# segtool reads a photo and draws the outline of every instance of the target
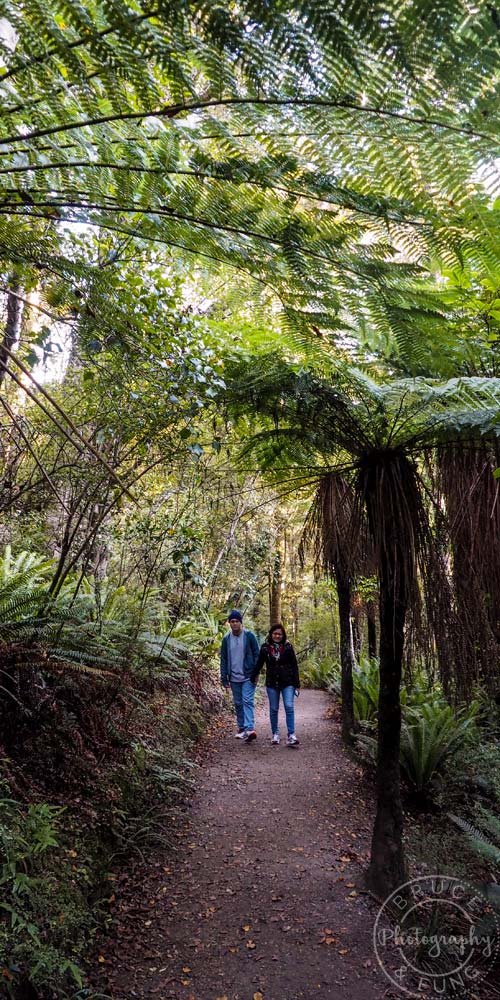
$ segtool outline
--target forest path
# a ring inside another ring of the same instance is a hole
[[[178,848],[173,857],[160,852],[137,870],[118,901],[113,940],[103,943],[101,986],[116,1000],[151,997],[166,1000],[251,1000],[306,1000],[332,998],[339,1000],[378,1000],[392,992],[374,957],[372,937],[377,905],[363,891],[362,874],[367,862],[373,812],[373,797],[366,778],[341,747],[339,720],[330,717],[333,700],[322,692],[303,690],[295,706],[300,748],[271,747],[265,695],[257,711],[258,741],[248,746],[234,739],[234,727],[213,742],[178,838]],[[281,733],[285,728],[280,707]]]

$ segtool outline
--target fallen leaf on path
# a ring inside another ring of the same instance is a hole
[[[256,946],[255,942],[250,939],[246,941],[246,948],[252,950],[256,948]]]
[[[253,1000],[264,1000],[263,995],[260,991],[258,991],[253,994]]]

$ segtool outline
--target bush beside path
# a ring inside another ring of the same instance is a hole
[[[363,890],[363,871],[367,863],[373,813],[372,791],[367,778],[342,748],[338,721],[330,717],[332,701],[324,692],[304,690],[297,703],[297,731],[302,741],[298,749],[270,746],[267,706],[263,699],[257,712],[258,742],[247,746],[234,739],[230,724],[208,749],[186,817],[176,832],[176,849],[141,861],[117,892],[114,922],[97,961],[99,986],[116,1000],[153,997],[163,1000],[311,1000],[315,997],[342,1000],[378,1000],[391,994],[390,985],[376,963],[371,938],[378,905]]]

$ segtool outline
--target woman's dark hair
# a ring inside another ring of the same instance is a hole
[[[283,638],[282,642],[286,642],[287,638],[286,632],[284,626],[279,622],[274,624],[270,627],[269,632],[266,638],[267,643],[272,643],[272,632],[278,629],[282,630]]]

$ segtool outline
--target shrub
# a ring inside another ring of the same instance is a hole
[[[481,857],[492,863],[495,874],[500,874],[500,818],[482,807],[478,807],[475,825],[460,817],[450,813],[449,817],[464,833],[472,850]]]
[[[456,713],[448,704],[442,704],[440,696],[426,704],[414,704],[405,708],[401,731],[400,762],[407,778],[414,790],[419,793],[427,792],[438,769],[449,756],[466,741],[477,738],[476,722],[478,707],[476,702]],[[364,734],[357,737],[356,742],[372,759],[376,759],[377,741],[375,737]]]
[[[401,732],[401,765],[408,779],[417,792],[422,792],[428,788],[439,766],[460,746],[476,733],[477,704],[474,703],[466,709],[460,710],[457,715],[450,706],[437,700],[428,704],[406,707]]]
[[[79,963],[93,919],[85,905],[78,875],[73,871],[69,853],[60,847],[60,823],[63,809],[46,803],[21,804],[12,798],[7,784],[2,782],[0,834],[0,877],[2,917],[0,921],[0,963],[4,969],[4,980],[10,995],[17,996],[22,983],[54,990],[55,995],[64,996],[65,990],[84,985]]]
[[[361,658],[360,663],[353,669],[353,695],[355,719],[359,722],[370,722],[375,720],[378,708],[379,686],[379,664],[377,659]]]
[[[301,683],[303,687],[324,690],[332,690],[339,676],[340,667],[337,661],[334,661],[329,658],[318,660],[313,653],[300,668]]]

